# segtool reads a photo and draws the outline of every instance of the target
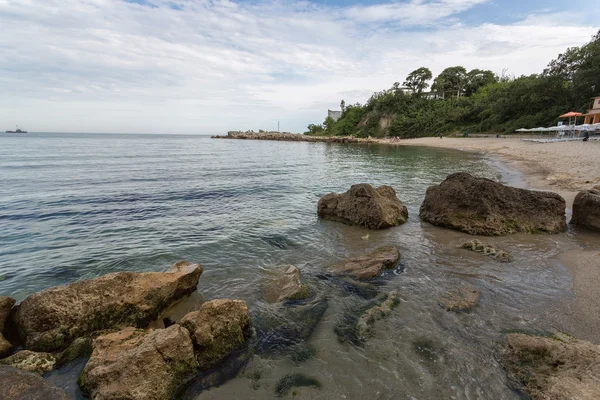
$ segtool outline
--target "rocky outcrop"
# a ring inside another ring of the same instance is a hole
[[[247,344],[248,339],[252,336],[252,324],[246,303],[240,300],[218,299],[204,303],[199,310],[186,314],[179,323],[190,332],[192,337],[197,356],[197,361],[200,369],[205,370],[214,366],[234,352],[243,349]]]
[[[272,131],[271,132],[237,131],[229,131],[226,136],[222,136],[216,135],[211,137],[217,139],[230,139],[253,140],[283,141],[304,142],[337,143],[369,143],[373,141],[369,139],[362,139],[351,137],[323,136],[314,136],[290,133],[286,132],[281,133]]]
[[[290,300],[301,300],[309,297],[310,292],[307,286],[301,283],[300,278],[300,270],[291,264],[286,266],[280,267],[278,271],[276,271],[274,276],[270,277],[264,285],[264,296],[266,301],[270,303],[275,303]]]
[[[36,373],[41,375],[52,370],[56,363],[56,358],[51,353],[40,353],[27,350],[22,350],[4,359],[0,360],[0,364],[7,365],[29,372]]]
[[[569,400],[573,399],[584,400],[600,400],[600,346],[584,341],[577,340],[565,334],[557,334],[551,337],[542,337],[518,333],[507,334],[507,346],[501,358],[511,376],[521,382],[533,400]]]
[[[369,279],[377,277],[383,269],[391,269],[396,266],[400,258],[400,253],[398,249],[392,246],[386,246],[375,249],[371,252],[355,258],[349,259],[333,266],[330,268],[333,273],[352,277],[358,279]]]
[[[324,196],[318,201],[318,213],[319,217],[344,223],[350,225],[356,225],[371,229],[381,229],[400,225],[406,222],[408,215],[407,207],[397,198],[395,190],[389,186],[383,186],[375,188],[368,184],[358,184],[353,186],[346,192],[341,194],[331,193]]]
[[[173,398],[179,386],[196,373],[197,367],[192,340],[187,330],[177,324],[164,329],[146,331],[130,327],[117,332],[101,336],[94,340],[94,350],[79,379],[79,385],[83,393],[94,400],[116,399],[145,400],[160,400]]]
[[[6,322],[10,314],[11,310],[15,303],[15,299],[8,297],[4,296],[0,296],[0,357],[3,357],[9,354],[13,347],[9,341],[4,337],[2,333],[4,330]]]
[[[400,300],[396,292],[391,292],[388,294],[381,295],[375,299],[350,307],[343,313],[334,326],[334,331],[340,342],[350,342],[360,346],[372,335],[375,322],[388,316],[392,310],[400,304]]]
[[[147,273],[119,272],[105,275],[95,279],[76,282],[65,286],[51,288],[29,296],[18,305],[14,314],[14,322],[25,348],[37,351],[51,352],[66,348],[74,339],[105,329],[118,329],[129,326],[143,328],[158,317],[160,313],[173,303],[196,290],[199,278],[203,270],[200,265],[183,261],[175,264],[166,273]]]
[[[359,318],[356,325],[356,335],[359,340],[366,340],[372,333],[372,331],[375,321],[382,319],[388,316],[394,308],[400,304],[400,300],[396,292],[390,292],[384,299],[381,304],[376,305],[366,310]]]
[[[321,295],[304,302],[290,304],[280,303],[274,304],[258,303],[254,308],[252,314],[253,323],[256,330],[256,353],[275,356],[287,353],[297,345],[306,341],[311,335],[328,308],[328,301],[326,296]]]
[[[473,285],[464,284],[458,288],[449,290],[446,294],[440,297],[439,304],[447,310],[450,311],[466,311],[475,307],[479,302],[480,293]]]
[[[13,400],[69,400],[70,396],[64,391],[54,386],[38,375],[20,370],[6,365],[0,365],[0,399]]]
[[[600,189],[595,188],[590,190],[586,190],[579,192],[575,198],[572,209],[573,213],[571,221],[571,224],[579,225],[588,229],[600,232]]]
[[[556,233],[566,231],[565,200],[556,193],[534,191],[510,187],[488,179],[474,177],[467,173],[450,174],[441,184],[429,187],[420,209],[420,216],[422,220],[438,226],[459,230],[473,235],[504,235],[518,232],[537,233]]]
[[[465,249],[486,255],[498,261],[503,262],[508,262],[512,261],[510,254],[502,250],[497,249],[497,248],[490,244],[482,242],[476,239],[468,241],[460,245],[459,247]]]

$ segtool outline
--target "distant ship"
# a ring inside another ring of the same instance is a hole
[[[27,133],[27,131],[21,130],[18,126],[17,124],[16,128],[17,127],[16,131],[13,131],[7,130],[6,133]]]

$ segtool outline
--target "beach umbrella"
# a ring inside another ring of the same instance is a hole
[[[569,112],[559,116],[559,118],[568,118],[569,120],[569,125],[576,125],[577,121],[577,117],[583,116],[583,114],[578,112],[574,112],[573,111]],[[573,123],[572,121],[573,118]]]

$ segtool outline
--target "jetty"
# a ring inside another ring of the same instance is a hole
[[[326,136],[313,136],[286,132],[268,131],[261,131],[257,132],[253,131],[229,131],[227,135],[218,135],[212,136],[212,138],[219,139],[259,140],[280,141],[311,142],[338,143],[371,143],[375,141],[369,139],[350,137]]]

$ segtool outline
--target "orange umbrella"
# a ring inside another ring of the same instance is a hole
[[[583,114],[582,113],[574,112],[570,111],[572,112],[569,112],[558,117],[561,118],[567,118],[583,116]]]

